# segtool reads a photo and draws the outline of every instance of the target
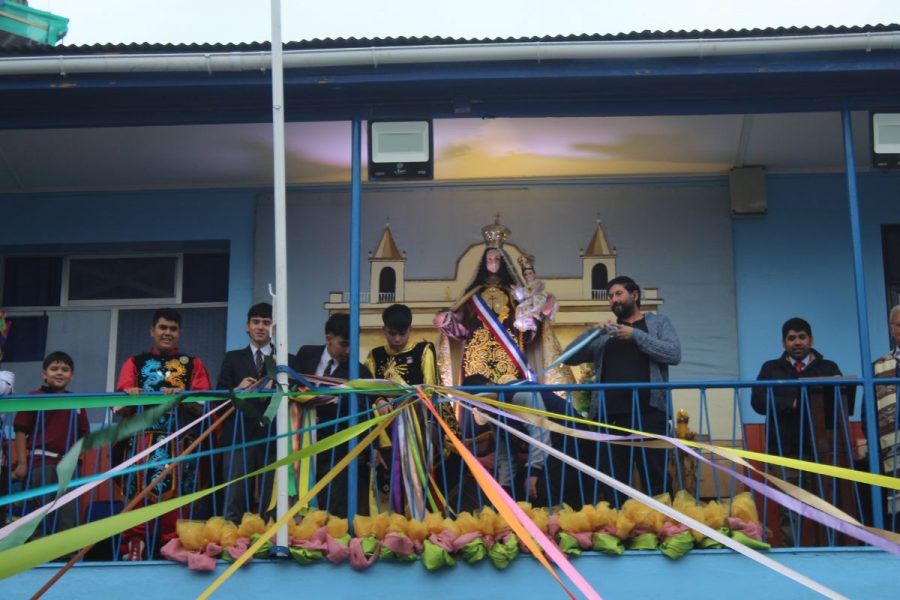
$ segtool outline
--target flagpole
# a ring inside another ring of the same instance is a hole
[[[288,365],[288,298],[286,246],[286,187],[285,164],[285,131],[281,11],[281,0],[271,0],[271,27],[273,143],[274,185],[274,223],[276,300],[274,304],[274,315],[276,326],[275,348],[277,365]],[[288,399],[283,398],[278,408],[276,424],[279,437],[277,441],[277,458],[281,459],[287,456],[289,439],[284,434],[289,430]],[[276,513],[279,518],[289,510],[287,465],[278,468],[276,473],[277,491]],[[276,545],[285,549],[288,545],[288,530],[286,525],[276,533]],[[279,388],[284,389],[287,384],[287,373],[280,372],[276,375]]]

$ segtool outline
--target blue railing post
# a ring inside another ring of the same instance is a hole
[[[879,441],[877,423],[877,408],[875,400],[865,287],[861,241],[858,194],[850,109],[844,107],[842,114],[843,137],[852,247],[853,252],[854,274],[863,387],[863,409],[869,452],[869,470],[873,473],[880,473],[879,456]],[[872,495],[873,525],[878,528],[884,528],[884,519],[881,487],[872,486]]]
[[[361,165],[361,119],[354,118],[351,126],[352,136],[350,227],[349,287],[350,301],[350,338],[349,379],[359,378],[360,272]],[[352,461],[348,467],[348,505],[347,512],[350,523],[352,524],[357,504],[358,461]],[[357,401],[356,393],[349,396],[351,417],[347,426],[351,427],[357,423],[356,409]],[[357,442],[354,437],[348,443],[348,452],[352,452]]]

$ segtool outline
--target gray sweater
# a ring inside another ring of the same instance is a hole
[[[647,312],[642,315],[646,322],[648,332],[634,328],[632,337],[641,351],[649,356],[649,364],[650,382],[664,382],[669,380],[668,366],[678,364],[681,359],[681,348],[679,339],[671,321],[665,316]],[[576,365],[588,362],[593,362],[596,382],[601,382],[604,349],[610,337],[607,333],[603,333],[564,362],[569,365]],[[667,399],[666,390],[654,389],[650,391],[650,405],[665,413],[667,407]],[[595,391],[592,398],[590,418],[596,420],[598,416],[599,391]],[[567,350],[580,342],[594,330],[589,328],[568,346]]]

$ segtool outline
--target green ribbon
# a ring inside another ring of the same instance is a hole
[[[621,555],[625,549],[624,545],[620,539],[610,534],[595,532],[592,536],[592,549],[596,551],[615,556]]]
[[[279,390],[273,394],[268,406],[260,421],[261,423],[266,424],[270,423],[275,419],[278,410],[286,394],[282,391]]]
[[[673,536],[666,538],[663,542],[659,544],[659,550],[668,557],[674,560],[681,557],[694,547],[694,538],[690,531],[684,531]]]
[[[56,410],[102,408],[132,406],[155,406],[167,404],[173,400],[173,395],[158,393],[145,393],[133,396],[124,394],[107,394],[100,396],[95,396],[72,394],[62,394],[56,395],[42,394],[14,397],[4,397],[0,406],[3,412],[29,412],[47,410]],[[221,400],[229,394],[194,393],[187,395],[183,395],[183,402],[190,403],[202,403],[212,400]],[[262,394],[263,397],[271,394]]]
[[[510,562],[518,556],[520,551],[516,535],[510,534],[505,542],[496,542],[492,547],[488,553],[489,558],[495,567],[502,570],[509,566]]]
[[[171,401],[172,395],[148,392],[133,396],[122,393],[108,393],[100,395],[78,394],[59,394],[21,395],[5,396],[2,401],[2,412],[29,412],[47,410],[55,410],[103,408],[134,406],[154,406],[166,404]],[[364,392],[368,394],[387,394],[408,393],[409,389],[384,380],[369,380],[359,379],[346,382],[347,388],[336,389],[326,388],[317,391],[320,396],[338,396]],[[220,393],[208,392],[194,392],[184,395],[184,403],[203,403],[213,400],[221,400],[227,397],[235,397],[239,399],[265,398],[288,395],[310,395],[310,392],[259,391],[230,394],[224,391]]]
[[[338,432],[267,466],[234,479],[203,490],[93,522],[32,541],[10,549],[0,552],[0,580],[22,572],[110,537],[135,526],[152,520],[166,513],[201,499],[235,483],[273,470],[340,445],[376,425],[386,418],[395,416],[391,414],[378,416]]]
[[[739,531],[732,531],[730,535],[732,539],[755,550],[767,550],[771,549],[771,545],[767,543],[755,539]]]

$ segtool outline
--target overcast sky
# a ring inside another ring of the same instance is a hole
[[[446,36],[467,38],[537,36],[561,34],[612,33],[651,30],[689,30],[760,28],[786,26],[844,26],[900,22],[900,0],[630,0],[506,0],[314,0],[282,0],[284,41],[334,37]],[[65,44],[124,43],[130,42],[173,43],[253,42],[270,39],[270,0],[29,0],[29,6],[71,19]]]

